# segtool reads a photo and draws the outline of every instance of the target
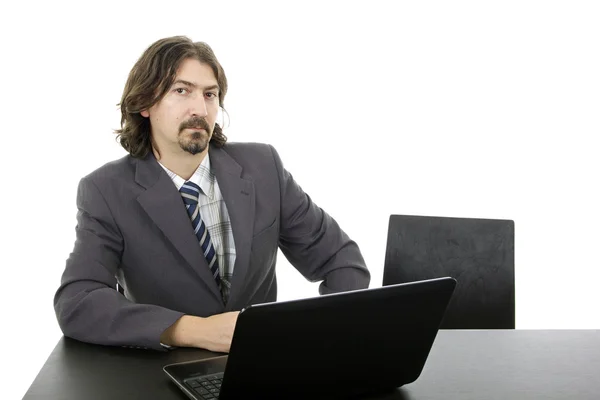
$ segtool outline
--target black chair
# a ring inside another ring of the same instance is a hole
[[[514,232],[514,220],[504,220],[397,215],[390,215],[383,281],[383,285],[401,283],[447,276],[457,279],[457,286],[448,307],[440,329],[515,329]]]

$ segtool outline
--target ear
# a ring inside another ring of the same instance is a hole
[[[139,113],[144,117],[147,118],[149,117],[149,113],[148,110],[143,110]]]

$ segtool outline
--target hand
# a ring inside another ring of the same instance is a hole
[[[211,351],[228,353],[230,349],[233,335],[239,313],[240,312],[230,312],[214,315],[203,319],[203,322],[199,328],[200,347],[204,348]]]
[[[236,323],[239,311],[219,314],[204,318],[190,315],[184,315],[170,327],[164,331],[160,338],[161,342],[168,345],[184,347],[196,347],[218,352],[229,352]]]

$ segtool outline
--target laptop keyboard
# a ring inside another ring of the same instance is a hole
[[[184,381],[187,385],[195,395],[197,399],[204,400],[209,400],[218,399],[222,381],[223,373],[214,374],[200,377],[189,378]]]

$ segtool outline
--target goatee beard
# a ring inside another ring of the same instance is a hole
[[[185,142],[181,140],[179,142],[181,148],[185,151],[193,155],[201,153],[207,148],[208,144],[208,140],[205,138],[199,138],[195,141],[196,137],[190,141]],[[198,132],[195,132],[193,136],[202,135]]]
[[[194,117],[181,123],[179,135],[179,146],[185,151],[193,155],[199,154],[206,150],[208,146],[211,131],[209,126],[205,119],[197,117]],[[188,140],[181,135],[185,129],[204,129],[205,132],[193,132]]]

